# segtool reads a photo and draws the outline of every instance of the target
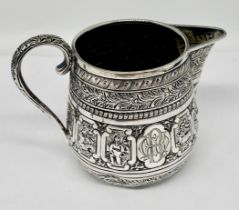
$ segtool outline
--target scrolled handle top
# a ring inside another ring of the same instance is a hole
[[[58,48],[62,51],[64,55],[64,59],[62,63],[57,66],[56,69],[57,73],[62,75],[67,73],[73,69],[75,62],[75,58],[73,52],[71,48],[64,40],[57,36],[49,34],[45,34],[41,35],[38,35],[31,38],[22,43],[17,49],[14,54],[12,59],[11,70],[13,79],[15,83],[22,93],[42,111],[42,112],[47,114],[57,121],[67,138],[68,136],[68,131],[67,129],[51,109],[42,102],[30,89],[25,82],[22,75],[21,70],[21,65],[23,57],[32,49],[39,46],[44,45],[49,45],[54,46]]]
[[[24,42],[18,47],[13,56],[12,63],[12,72],[14,75],[14,69],[16,69],[18,64],[19,64],[19,60],[23,60],[22,59],[26,54],[28,52],[32,49],[38,46],[45,45],[50,45],[55,46],[59,48],[63,51],[64,55],[64,59],[62,63],[57,66],[56,69],[57,73],[62,74],[62,75],[68,73],[74,66],[75,61],[74,63],[75,58],[73,54],[72,50],[68,44],[61,38],[55,35],[47,34],[41,34],[43,35],[39,35],[32,37]]]

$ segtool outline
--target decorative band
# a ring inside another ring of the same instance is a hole
[[[70,145],[80,157],[83,160],[89,165],[95,166],[94,168],[111,172],[118,171],[122,174],[129,175],[151,174],[159,170],[164,171],[181,161],[184,157],[188,155],[195,141],[198,127],[197,112],[197,107],[194,99],[186,108],[176,115],[164,120],[160,119],[156,122],[151,122],[150,124],[136,125],[115,125],[95,121],[92,117],[87,117],[80,111],[70,105],[68,115],[68,128],[71,132],[71,137],[69,141]]]
[[[144,178],[150,176],[154,176],[157,174],[163,174],[168,172],[185,162],[185,161],[191,153],[193,147],[190,147],[190,148],[186,153],[171,164],[163,167],[160,167],[148,170],[130,171],[116,171],[109,168],[106,168],[99,165],[93,163],[88,160],[83,156],[78,153],[74,148],[72,148],[77,157],[81,160],[85,167],[96,173],[105,173],[117,176],[122,176],[125,178]]]
[[[74,106],[74,104],[80,107],[87,112],[89,112],[91,116],[92,114],[103,118],[115,120],[139,120],[157,117],[165,115],[171,112],[181,108],[184,104],[189,103],[190,103],[192,98],[193,92],[191,89],[184,97],[177,101],[168,105],[155,110],[132,112],[118,112],[106,110],[103,110],[99,108],[94,107],[85,103],[78,98],[78,96],[72,92],[70,92],[70,101]]]
[[[182,76],[187,72],[190,70],[190,61],[188,58],[185,62],[178,67],[167,73],[162,74],[162,75],[150,77],[142,79],[120,79],[114,78],[116,79],[111,79],[94,75],[90,73],[79,67],[74,69],[73,73],[74,77],[78,77],[80,80],[96,87],[111,90],[118,90],[127,91],[142,90],[149,89],[165,85],[176,80]]]

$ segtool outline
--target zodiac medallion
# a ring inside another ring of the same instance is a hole
[[[106,127],[106,131],[102,136],[102,141],[101,156],[104,161],[107,162],[108,167],[119,170],[127,170],[131,167],[129,166],[132,165],[136,162],[136,153],[135,149],[136,147],[136,142],[135,137],[131,136],[132,130],[127,128],[123,128],[111,126]]]
[[[87,118],[81,115],[79,118],[79,121],[74,125],[76,126],[75,130],[76,134],[75,132],[76,139],[75,140],[76,146],[81,154],[85,157],[92,162],[95,162],[95,159],[100,157],[100,135],[98,129],[97,131],[98,126],[97,125],[94,121]]]

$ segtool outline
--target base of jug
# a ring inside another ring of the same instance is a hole
[[[173,164],[167,167],[163,168],[150,172],[145,172],[147,171],[140,173],[121,173],[120,171],[114,172],[105,170],[98,167],[86,161],[77,153],[73,150],[76,155],[88,172],[94,176],[110,184],[116,185],[124,187],[137,187],[154,184],[163,180],[170,177],[176,173],[184,166],[188,159],[191,153],[191,148],[186,154]]]

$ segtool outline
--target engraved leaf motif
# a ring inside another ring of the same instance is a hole
[[[101,90],[77,80],[77,79],[73,78],[73,83],[72,88],[79,98],[81,100],[98,107],[110,109],[121,110],[140,110],[152,108],[161,106],[169,103],[176,100],[185,94],[190,88],[190,75],[186,75],[181,78],[175,82],[167,86],[140,92],[117,92],[105,91]]]

